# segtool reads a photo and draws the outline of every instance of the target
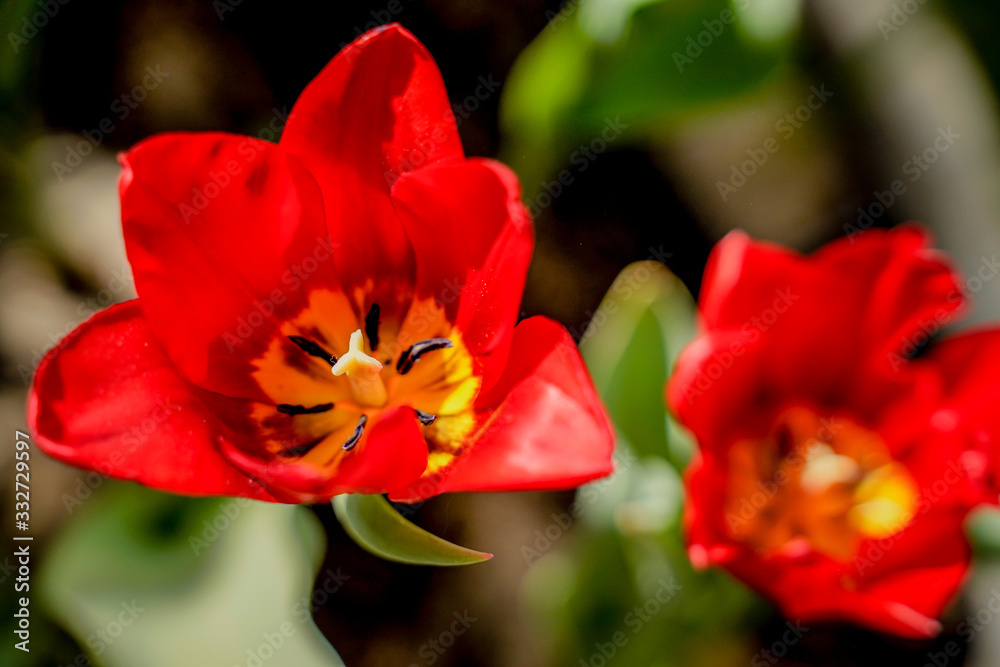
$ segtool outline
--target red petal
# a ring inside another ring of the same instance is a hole
[[[407,31],[395,24],[368,32],[339,53],[306,88],[291,111],[280,145],[301,159],[317,179],[324,193],[330,236],[336,245],[335,262],[346,286],[363,285],[370,277],[389,274],[412,281],[413,255],[387,194],[400,173],[444,160],[461,160],[463,155],[456,124],[439,71],[425,48]]]
[[[409,484],[419,477],[427,465],[427,446],[412,408],[402,407],[382,414],[366,434],[367,442],[360,443],[358,455],[348,458],[341,466],[334,480],[336,487],[328,491],[329,497],[345,492],[373,494],[389,492]]]
[[[953,436],[959,439],[964,450],[960,461],[970,477],[984,487],[985,499],[997,504],[1000,491],[1000,414],[996,407],[1000,399],[1000,384],[996,381],[1000,373],[1000,330],[993,329],[948,338],[933,345],[925,360],[937,368],[943,379],[943,397],[939,409],[932,418],[932,426],[944,436]]]
[[[428,450],[413,409],[404,406],[380,414],[376,421],[369,421],[362,438],[351,452],[345,453],[336,467],[323,467],[297,461],[270,457],[262,459],[248,452],[256,451],[254,447],[241,447],[236,438],[240,435],[231,433],[222,443],[226,456],[247,473],[295,497],[298,502],[323,502],[343,493],[357,493],[372,494],[389,492],[409,484],[418,478],[427,466]]]
[[[516,327],[507,370],[492,390],[481,396],[479,407],[492,411],[491,419],[452,467],[433,480],[427,479],[393,495],[394,499],[413,501],[446,492],[475,491],[549,490],[571,488],[611,473],[614,438],[609,421],[573,340],[560,325],[541,316],[524,321]]]
[[[927,235],[912,226],[889,231],[871,230],[854,240],[836,241],[810,257],[802,257],[774,245],[751,241],[744,233],[732,233],[720,242],[709,260],[700,306],[707,331],[683,352],[669,387],[668,402],[674,411],[697,435],[702,446],[721,446],[726,435],[735,431],[756,432],[790,401],[836,406],[876,423],[892,416],[884,410],[895,402],[919,398],[922,405],[935,400],[936,380],[900,354],[911,352],[952,318],[963,302],[955,273],[927,247]],[[719,419],[722,414],[744,415],[739,419]]]
[[[272,144],[245,137],[213,133],[160,135],[138,145],[120,159],[125,169],[121,182],[122,215],[126,247],[145,316],[176,366],[191,380],[207,390],[248,398],[261,398],[257,384],[250,379],[248,360],[260,355],[279,322],[297,313],[305,303],[309,285],[335,284],[319,190],[306,171]]]
[[[675,416],[694,433],[702,450],[727,447],[732,440],[742,434],[754,435],[767,432],[774,418],[783,405],[769,400],[765,384],[766,372],[766,358],[761,347],[747,344],[746,340],[739,331],[712,331],[699,336],[680,352],[667,387],[667,402]],[[726,418],[737,414],[739,418]]]
[[[393,202],[417,255],[417,295],[433,298],[448,308],[463,334],[466,345],[489,368],[484,372],[491,379],[502,370],[516,322],[533,245],[533,231],[529,215],[520,201],[520,190],[515,174],[495,161],[474,159],[463,163],[437,165],[402,176],[393,188]]]
[[[770,351],[769,372],[786,389],[811,395],[843,395],[868,378],[858,378],[859,367],[892,374],[905,362],[901,354],[912,350],[947,323],[963,304],[958,278],[937,252],[928,248],[929,236],[917,227],[905,226],[886,232],[872,229],[855,238],[837,240],[810,257],[802,257],[776,246],[752,241],[743,233],[732,233],[719,243],[708,264],[700,305],[707,328],[741,331],[747,345],[762,336]]]
[[[214,446],[218,425],[172,366],[142,314],[137,301],[129,301],[97,314],[62,341],[40,364],[28,400],[28,425],[39,447],[54,458],[116,478],[131,480],[159,489],[189,495],[224,495],[275,500],[259,485],[230,464]]]
[[[910,528],[894,536],[864,543],[855,562],[839,568],[831,563],[789,570],[786,564],[782,575],[760,570],[756,578],[757,584],[777,597],[785,611],[792,618],[823,620],[846,619],[901,636],[917,638],[935,636],[941,629],[936,619],[961,588],[969,569],[971,553],[963,531],[964,512],[940,512],[920,516]],[[844,589],[842,585],[844,575],[859,578],[857,590]]]

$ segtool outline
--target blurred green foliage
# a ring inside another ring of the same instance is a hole
[[[526,580],[526,597],[533,611],[552,633],[560,665],[602,665],[613,657],[617,665],[727,665],[749,655],[755,626],[766,608],[747,590],[721,571],[696,572],[687,558],[680,520],[683,502],[681,474],[694,449],[689,437],[665,412],[664,387],[677,354],[695,333],[695,303],[683,285],[663,266],[651,261],[629,265],[611,286],[580,346],[619,433],[614,477],[581,488],[567,518],[580,517],[571,546],[537,560]]]
[[[159,493],[131,484],[109,484],[110,488],[90,499],[50,547],[41,575],[43,602],[53,617],[77,639],[94,663],[111,667],[161,667],[271,664],[301,667],[343,664],[311,620],[312,584],[326,545],[318,519],[305,508],[234,499],[192,499]]]
[[[791,47],[797,34],[798,0],[770,0],[752,3],[742,0],[667,0],[639,3],[616,0],[570,0],[519,58],[509,76],[501,106],[501,120],[507,143],[502,158],[513,165],[529,188],[548,175],[576,144],[598,138],[609,123],[625,123],[630,141],[639,142],[662,131],[674,121],[701,113],[714,106],[733,102],[776,77],[791,57]]]

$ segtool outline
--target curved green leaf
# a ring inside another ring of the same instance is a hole
[[[416,565],[448,566],[467,565],[489,560],[493,555],[461,547],[433,535],[403,518],[382,495],[344,494],[333,499],[333,506],[336,516],[350,537],[362,548],[387,560]]]
[[[650,259],[628,265],[618,276],[597,310],[601,317],[594,320],[581,341],[580,349],[600,393],[618,430],[638,455],[666,457],[681,471],[691,456],[692,445],[667,413],[664,395],[666,384],[677,355],[694,335],[696,307],[694,300],[683,283],[662,264]]]

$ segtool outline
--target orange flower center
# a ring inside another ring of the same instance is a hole
[[[772,434],[765,439],[741,441],[731,449],[729,485],[726,501],[726,520],[731,536],[761,552],[797,554],[809,549],[846,562],[855,554],[861,540],[891,536],[905,528],[913,518],[918,498],[918,489],[906,467],[893,459],[884,441],[874,432],[847,418],[822,419],[816,412],[805,408],[794,408],[787,411],[777,420]]]
[[[400,322],[384,316],[378,303],[360,307],[366,300],[363,291],[352,300],[342,292],[316,290],[310,294],[308,306],[293,319],[284,323],[264,354],[254,362],[254,378],[274,403],[254,403],[252,416],[264,436],[267,449],[276,456],[334,469],[347,454],[364,449],[366,429],[381,413],[402,406],[412,407],[429,448],[429,473],[452,462],[478,423],[473,406],[482,383],[460,333],[447,318],[442,307],[430,300],[413,301]]]

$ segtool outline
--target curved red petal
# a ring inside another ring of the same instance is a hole
[[[137,301],[129,301],[97,314],[69,335],[41,361],[28,398],[28,426],[39,447],[54,458],[116,478],[131,480],[159,489],[187,495],[229,495],[274,501],[273,497],[224,458],[215,445],[219,427],[215,419],[196,398],[187,382],[176,372],[144,318]]]
[[[502,164],[489,160],[472,159],[461,163],[445,163],[402,175],[392,190],[393,203],[416,252],[418,296],[429,297],[444,305],[462,332],[465,344],[484,366],[485,386],[489,386],[502,370],[516,322],[534,242],[530,216],[520,200],[520,188],[515,175]]]
[[[507,371],[492,389],[481,397],[478,407],[490,412],[489,420],[452,466],[430,480],[426,479],[393,495],[394,499],[414,501],[444,492],[476,491],[549,490],[571,488],[611,473],[614,436],[607,416],[572,338],[559,324],[545,318],[533,317],[516,326]]]
[[[936,619],[958,593],[970,567],[971,553],[963,531],[963,512],[936,512],[921,517],[903,532],[889,539],[873,540],[863,544],[853,562],[843,566],[821,560],[811,567],[786,568],[779,575],[757,567],[755,585],[777,599],[790,617],[819,620],[852,620],[876,629],[906,637],[932,637],[940,631],[941,625]],[[843,585],[844,579],[854,579],[858,582],[852,589]],[[754,569],[754,564],[747,562],[747,569]]]
[[[368,441],[360,444],[364,449],[359,456],[349,458],[341,466],[334,479],[335,489],[327,491],[330,496],[345,492],[373,494],[391,492],[411,483],[420,476],[427,466],[428,450],[413,408],[401,407],[381,414],[366,435]]]
[[[172,361],[185,376],[204,389],[238,397],[261,398],[260,389],[250,377],[249,360],[261,354],[275,328],[304,307],[309,285],[333,285],[331,250],[323,218],[321,193],[307,172],[273,145],[246,137],[211,133],[160,135],[143,142],[121,157],[124,169],[120,187],[125,243],[144,313],[157,337],[163,342]]]
[[[943,435],[951,435],[959,439],[963,450],[962,463],[969,476],[982,486],[984,499],[995,504],[1000,502],[1000,414],[996,407],[1000,398],[1000,385],[996,382],[1000,373],[1000,329],[989,329],[947,338],[933,345],[925,360],[936,367],[943,381],[943,397],[938,410],[932,417],[932,425]]]
[[[227,458],[249,475],[294,497],[297,502],[325,502],[342,493],[360,493],[367,494],[386,493],[413,483],[427,467],[428,451],[415,413],[411,407],[402,406],[382,413],[375,420],[369,420],[361,439],[350,452],[339,453],[343,457],[329,466],[315,465],[297,460],[267,455],[263,458],[256,454],[254,447],[241,446],[242,434],[229,431],[221,442],[222,450]]]
[[[858,368],[865,367],[867,372],[895,373],[927,337],[941,329],[965,303],[957,276],[939,253],[929,248],[929,236],[918,227],[904,226],[888,231],[872,229],[854,238],[837,240],[808,258],[774,245],[752,241],[742,232],[731,233],[717,245],[707,266],[700,305],[706,327],[711,331],[724,329],[742,332],[745,345],[762,338],[771,352],[769,371],[773,383],[791,391],[818,392],[815,378],[823,378],[822,391],[828,394],[846,394],[860,386]]]
[[[702,450],[726,447],[738,434],[766,433],[776,411],[782,406],[769,405],[767,389],[761,379],[766,377],[766,359],[760,346],[748,344],[740,331],[711,331],[697,337],[679,354],[667,386],[667,403],[674,415],[695,435]],[[720,409],[728,414],[741,415],[740,419],[720,419]]]
[[[405,280],[413,280],[413,253],[389,200],[389,189],[401,173],[446,160],[462,160],[463,154],[457,128],[441,76],[431,56],[415,37],[396,23],[367,33],[340,52],[306,88],[292,109],[280,146],[297,156],[316,177],[324,193],[330,235],[335,244],[336,264],[346,287],[361,285],[374,275],[392,274]]]

